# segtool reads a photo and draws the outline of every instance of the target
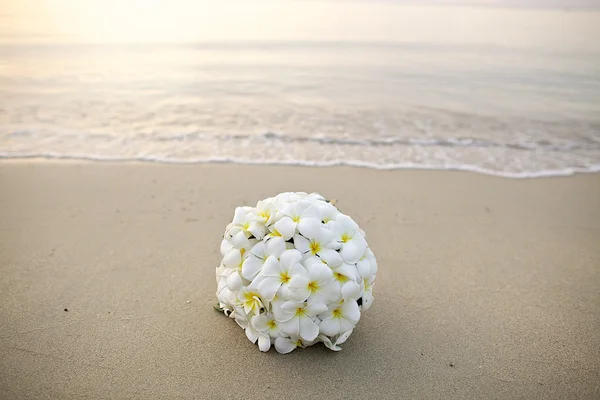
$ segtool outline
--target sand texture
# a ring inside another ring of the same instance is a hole
[[[381,171],[346,168],[253,167],[225,165],[176,165],[45,162],[0,162],[0,399],[198,398],[203,399],[600,399],[600,174],[536,180],[512,180],[457,172]],[[220,261],[219,244],[225,225],[231,220],[234,208],[287,190],[315,191],[339,200],[339,208],[359,221],[379,262],[375,301],[339,354],[319,345],[284,356],[274,352],[260,353],[234,322],[214,310],[216,284],[213,271]]]

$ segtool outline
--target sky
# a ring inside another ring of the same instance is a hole
[[[0,43],[141,43],[235,41],[283,41],[290,40],[426,42],[447,43],[486,43],[501,45],[531,41],[535,45],[559,45],[596,46],[594,38],[600,36],[597,12],[582,11],[565,13],[561,11],[542,11],[538,8],[504,9],[500,5],[541,6],[545,9],[552,6],[589,6],[599,4],[599,0],[256,0],[0,0]],[[465,3],[466,1],[483,7],[422,7],[427,4]],[[552,35],[541,33],[552,29]]]

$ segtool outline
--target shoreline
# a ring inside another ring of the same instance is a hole
[[[93,164],[98,163],[103,164],[126,165],[163,165],[186,166],[221,165],[227,165],[245,167],[261,167],[322,168],[339,168],[362,169],[377,171],[422,172],[452,172],[469,173],[478,175],[502,178],[512,180],[523,180],[568,177],[582,175],[596,174],[600,173],[600,164],[581,169],[572,168],[567,171],[540,171],[533,173],[505,173],[469,167],[445,168],[421,166],[390,167],[356,163],[325,163],[319,164],[312,162],[293,161],[288,163],[282,162],[245,161],[231,160],[207,160],[193,161],[146,159],[141,158],[135,159],[96,158],[84,157],[56,156],[42,157],[38,156],[6,157],[0,156],[0,164],[5,163],[42,163]]]

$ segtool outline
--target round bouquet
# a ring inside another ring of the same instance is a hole
[[[279,353],[289,353],[297,347],[307,347],[319,342],[336,351],[342,350],[339,346],[347,340],[361,316],[361,311],[369,308],[373,301],[373,289],[377,267],[376,260],[365,239],[365,234],[352,218],[342,213],[331,203],[318,194],[284,193],[258,202],[256,207],[237,207],[233,220],[226,228],[220,248],[223,259],[216,271],[218,308],[244,329],[249,340],[258,344],[261,351],[268,351],[272,344]]]

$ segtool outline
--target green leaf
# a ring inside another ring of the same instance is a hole
[[[218,303],[213,306],[216,311],[217,309],[217,311],[222,313],[224,312],[224,308],[220,307],[219,303]]]

